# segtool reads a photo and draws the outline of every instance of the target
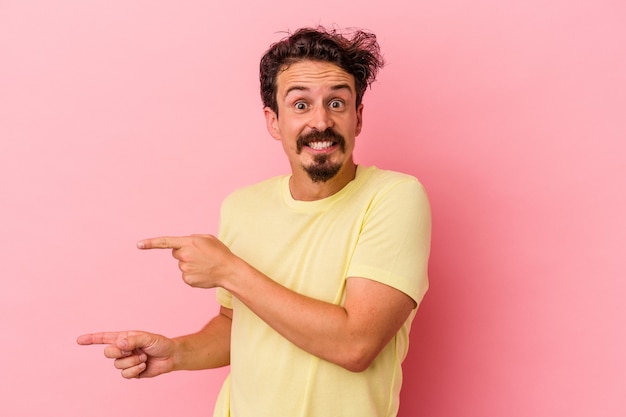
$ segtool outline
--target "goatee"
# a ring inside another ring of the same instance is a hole
[[[313,157],[313,163],[308,166],[302,166],[307,173],[312,181],[317,183],[326,182],[335,177],[342,167],[342,163],[331,163],[328,155],[324,154],[320,154]],[[297,153],[300,154],[303,147],[313,142],[330,141],[334,146],[338,145],[341,151],[345,153],[345,141],[344,137],[330,128],[323,131],[314,130],[307,134],[299,136],[297,140]]]
[[[326,182],[335,177],[343,165],[340,163],[332,163],[328,161],[328,155],[318,155],[314,157],[314,163],[308,166],[303,166],[305,171],[313,182],[320,183]]]

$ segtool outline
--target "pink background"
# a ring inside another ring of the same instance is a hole
[[[431,288],[416,318],[402,399],[401,416],[452,417],[625,416],[626,412],[625,310],[626,182],[626,4],[621,0],[531,0],[425,1],[417,0],[286,2],[99,0],[0,1],[0,279],[0,416],[207,416],[226,372],[177,373],[150,380],[123,380],[97,347],[77,347],[75,336],[88,331],[140,328],[172,336],[197,330],[217,310],[213,292],[186,288],[169,253],[136,251],[135,240],[162,234],[216,233],[219,203],[230,190],[288,170],[280,145],[266,133],[258,94],[257,63],[266,46],[282,37],[279,31],[317,24],[364,27],[377,33],[388,63],[365,100],[365,128],[357,144],[357,162],[409,172],[419,177],[428,189],[434,212]]]

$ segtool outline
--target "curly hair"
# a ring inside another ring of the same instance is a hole
[[[375,34],[361,30],[357,30],[350,34],[346,34],[334,29],[328,30],[322,27],[317,28],[301,28],[289,36],[270,46],[260,61],[260,90],[264,107],[270,107],[278,116],[277,93],[277,79],[279,72],[288,68],[291,64],[305,60],[313,60],[333,63],[355,77],[356,103],[357,107],[361,104],[366,88],[374,82],[379,69],[385,65]]]

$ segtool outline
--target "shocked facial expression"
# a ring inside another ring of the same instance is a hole
[[[352,156],[356,136],[360,133],[362,120],[362,105],[356,108],[356,90],[353,76],[332,63],[305,60],[291,65],[278,74],[277,81],[277,92],[278,114],[266,107],[265,112],[268,130],[275,139],[280,140],[287,155],[294,175],[306,174],[314,182],[326,182],[354,167]]]

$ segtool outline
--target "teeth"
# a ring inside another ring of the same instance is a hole
[[[308,144],[309,147],[315,150],[320,150],[329,148],[333,146],[333,142],[329,141],[325,141],[327,142],[312,142]]]

